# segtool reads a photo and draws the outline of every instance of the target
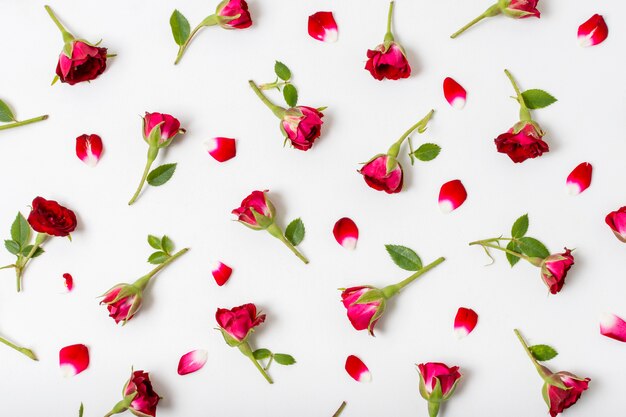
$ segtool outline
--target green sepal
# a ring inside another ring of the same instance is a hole
[[[251,329],[243,340],[241,341],[238,340],[229,335],[224,329],[219,328],[218,330],[220,331],[224,339],[229,346],[234,347],[238,347],[243,344],[246,340],[248,336],[253,330]]]
[[[398,162],[396,158],[394,156],[388,155],[387,154],[386,169],[386,174],[388,175],[398,166]]]
[[[250,209],[257,223],[257,227],[252,227],[257,230],[261,230],[269,228],[273,223],[274,225],[274,220],[270,217],[269,217],[257,212],[255,209],[252,208]]]
[[[373,302],[380,301],[384,301],[385,297],[382,291],[378,288],[370,287],[370,289],[363,294],[355,301],[350,305],[361,304],[367,304]]]
[[[378,319],[382,316],[384,312],[386,307],[386,303],[385,299],[382,299],[375,313],[370,320],[369,324],[368,325],[368,331],[370,335],[374,336],[373,329],[374,326]]]
[[[161,126],[165,122],[161,122],[154,126],[147,137],[145,137],[145,122],[146,124],[145,117],[143,121],[144,127],[142,133],[145,141],[152,147],[159,147],[159,142],[161,138]]]

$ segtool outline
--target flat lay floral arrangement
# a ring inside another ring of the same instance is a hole
[[[0,219],[5,231],[0,286],[0,353],[6,374],[0,387],[9,396],[2,408],[11,415],[145,416],[240,415],[367,416],[372,415],[500,415],[512,407],[525,415],[610,415],[620,403],[609,394],[624,389],[611,363],[619,364],[626,337],[623,273],[626,247],[626,193],[623,158],[626,142],[614,123],[625,110],[621,98],[606,110],[606,127],[597,119],[610,97],[624,95],[620,83],[610,81],[603,60],[619,55],[620,33],[608,35],[612,14],[593,5],[568,5],[569,16],[552,28],[554,38],[532,40],[544,21],[554,24],[564,1],[500,0],[493,4],[430,6],[399,0],[336,5],[224,0],[215,4],[173,3],[143,12],[136,5],[116,4],[121,20],[150,25],[150,32],[136,38],[115,35],[116,25],[71,2],[46,5],[11,3],[4,14],[16,21],[36,18],[35,30],[56,50],[29,58],[28,86],[8,85],[0,94],[0,152],[5,180]],[[283,20],[293,34],[282,49],[268,41]],[[2,74],[14,84],[27,82],[18,68],[7,66]],[[568,58],[541,64],[558,47]],[[484,43],[511,42],[510,53]],[[124,76],[144,68],[146,81]],[[411,23],[417,10],[432,20]],[[41,405],[29,400],[34,392],[46,399]],[[144,44],[150,36],[159,53]]]

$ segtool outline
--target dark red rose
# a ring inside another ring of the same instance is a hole
[[[543,132],[532,123],[526,122],[523,128],[517,133],[512,129],[498,136],[495,140],[498,152],[507,154],[513,162],[520,163],[530,158],[535,158],[550,150],[547,143],[542,140]]]
[[[287,136],[295,148],[301,150],[306,151],[312,147],[315,141],[321,134],[321,130],[323,113],[314,108],[303,106],[298,106],[287,111],[282,121],[282,126]]]
[[[154,391],[149,376],[149,374],[141,370],[133,372],[124,389],[124,396],[128,396],[137,393],[130,405],[129,410],[134,414],[138,416],[156,416],[157,406],[160,399],[159,395]]]
[[[387,161],[390,157],[387,155],[378,155],[365,164],[359,173],[362,174],[368,186],[379,191],[384,191],[389,194],[398,193],[402,190],[403,182],[403,172],[402,167],[398,162],[396,165],[391,171],[387,172]]]
[[[41,197],[36,197],[32,203],[32,209],[28,217],[28,222],[35,231],[41,233],[45,233],[49,235],[65,237],[75,230],[77,223],[76,217],[73,211],[62,206],[55,201],[45,199]]]
[[[375,79],[380,80],[386,78],[392,80],[396,80],[409,77],[411,73],[411,68],[405,55],[402,49],[398,44],[394,42],[386,49],[384,44],[379,45],[373,50],[368,50],[367,53],[368,60],[365,67]]]
[[[237,18],[230,20],[219,20],[220,26],[227,29],[244,29],[250,27],[252,24],[252,20],[248,10],[248,6],[245,0],[229,0],[222,5],[218,6],[217,15],[220,17],[231,17],[238,16]]]
[[[558,377],[565,386],[570,388],[566,390],[546,383],[548,396],[549,410],[551,417],[554,417],[577,402],[584,391],[588,389],[590,378],[580,378],[570,373],[561,371],[551,375],[554,377]]]
[[[549,289],[552,294],[557,294],[563,287],[567,273],[574,263],[574,258],[571,254],[571,250],[565,248],[565,252],[560,254],[553,254],[544,259],[541,268],[542,279]]]
[[[502,12],[506,15],[510,17],[521,19],[523,18],[534,17],[540,18],[540,13],[537,7],[539,0],[508,0],[508,5],[505,0],[505,5],[502,9]]]
[[[93,80],[103,73],[106,68],[107,52],[107,48],[93,46],[81,41],[73,41],[72,54],[71,59],[63,52],[60,54],[56,72],[61,82],[73,85],[80,82]]]

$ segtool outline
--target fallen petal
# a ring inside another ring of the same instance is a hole
[[[333,229],[333,233],[336,240],[340,245],[347,249],[353,250],[356,246],[358,240],[359,232],[356,224],[349,218],[345,217],[338,220],[335,224]]]
[[[467,192],[461,181],[457,179],[448,182],[442,185],[439,196],[439,206],[442,212],[447,213],[455,210],[463,204],[467,197]]]
[[[65,377],[74,376],[84,371],[89,365],[89,361],[90,361],[88,348],[82,344],[77,344],[63,347],[59,353],[59,360],[61,371]]]
[[[580,45],[584,47],[593,46],[601,43],[608,37],[608,28],[605,21],[601,15],[595,14],[585,22],[578,27],[578,38]]]
[[[78,158],[90,167],[94,167],[98,162],[101,156],[103,148],[103,144],[101,139],[98,135],[94,134],[87,135],[86,133],[76,138],[76,154]]]
[[[236,156],[236,146],[235,139],[222,137],[218,137],[209,139],[205,142],[205,146],[208,152],[213,158],[219,162],[224,162],[233,158]]]
[[[602,315],[600,323],[600,333],[605,336],[622,342],[626,342],[626,322],[622,319],[616,315],[608,313]]]
[[[468,335],[472,332],[476,325],[478,320],[478,314],[473,310],[468,308],[460,307],[457,312],[454,322],[454,330],[458,338],[464,337]]]
[[[191,351],[181,356],[178,367],[178,375],[184,375],[195,372],[201,369],[205,364],[207,360],[208,352],[202,349]]]
[[[444,95],[449,104],[455,109],[460,110],[465,106],[467,93],[465,89],[457,82],[453,79],[449,77],[444,79],[443,86]]]
[[[74,285],[73,278],[71,274],[67,273],[65,273],[64,272],[63,277],[65,281],[65,287],[67,288],[68,292],[73,290]]]
[[[355,380],[358,382],[370,382],[372,378],[368,368],[359,358],[353,355],[347,357],[345,365],[346,372]]]
[[[216,282],[219,286],[223,286],[229,279],[232,273],[232,270],[233,269],[221,262],[218,262],[212,270],[212,274]]]
[[[582,162],[568,175],[566,183],[569,193],[573,195],[577,195],[586,190],[590,186],[592,177],[592,165],[586,162]]]
[[[321,11],[309,16],[308,25],[308,34],[315,39],[325,42],[333,42],[337,41],[338,35],[338,28],[332,12],[325,12]]]

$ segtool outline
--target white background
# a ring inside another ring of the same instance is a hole
[[[22,294],[16,294],[13,272],[5,269],[0,276],[0,334],[34,349],[41,361],[35,363],[0,345],[2,416],[74,416],[82,400],[86,417],[102,416],[118,401],[131,367],[150,371],[156,391],[163,396],[158,416],[331,416],[343,399],[348,402],[344,416],[427,416],[426,402],[419,396],[415,363],[438,361],[460,366],[464,377],[454,398],[441,410],[443,416],[543,416],[548,414],[540,393],[542,382],[513,335],[515,326],[533,343],[549,343],[561,353],[548,366],[591,378],[590,388],[566,416],[614,415],[623,403],[626,346],[598,334],[599,314],[606,311],[626,316],[625,248],[604,223],[605,214],[625,204],[623,47],[626,37],[618,22],[626,10],[620,2],[541,1],[542,18],[517,21],[500,16],[481,23],[454,41],[448,35],[489,6],[485,1],[397,1],[395,18],[396,38],[405,46],[414,72],[408,80],[377,82],[364,69],[366,50],[383,41],[387,1],[249,1],[254,23],[249,30],[231,31],[209,28],[200,33],[179,66],[171,65],[177,52],[167,20],[175,6],[194,24],[212,12],[214,1],[56,1],[50,4],[72,32],[117,53],[104,74],[91,84],[50,86],[62,42],[41,1],[3,0],[1,94],[23,119],[48,112],[49,121],[0,133],[0,221],[4,239],[18,209],[26,214],[33,197],[40,195],[74,208],[80,222],[72,241],[53,239],[45,244],[46,254],[28,266]],[[442,255],[448,260],[393,300],[374,338],[349,326],[337,287],[365,284],[384,286],[408,276],[387,258],[385,243],[412,246],[427,263]],[[283,147],[277,120],[252,93],[246,81],[272,82],[275,58],[290,66],[304,106],[328,106],[322,136],[308,153]],[[576,262],[560,295],[549,296],[537,269],[521,262],[512,271],[501,253],[492,267],[480,249],[467,242],[508,233],[513,220],[528,211],[531,221],[529,235],[541,238],[552,251],[575,247]],[[436,141],[444,150],[436,160],[411,167],[405,155],[406,190],[395,196],[370,190],[356,172],[361,162],[382,151],[431,108],[437,109],[428,131],[413,142]],[[496,151],[492,139],[516,122],[517,107],[503,69],[509,67],[523,89],[544,88],[560,101],[533,114],[547,132],[550,153],[518,165]],[[294,355],[299,362],[293,367],[272,366],[275,385],[268,385],[243,355],[226,345],[215,329],[214,310],[254,301],[268,316],[251,343]],[[125,328],[116,326],[96,297],[118,282],[130,282],[149,271],[146,234],[170,234],[178,248],[191,247],[190,252],[163,271],[148,287],[144,308]],[[159,156],[158,163],[179,162],[174,178],[162,188],[148,188],[134,207],[126,206],[144,166],[147,148],[140,135],[143,111],[168,112],[178,117],[189,132]],[[230,213],[251,190],[269,188],[283,226],[300,215],[308,230],[300,249],[312,260],[306,267],[276,240],[232,222]],[[90,369],[74,378],[63,379],[58,368],[58,349],[78,342],[90,346]],[[307,16],[320,10],[333,10],[339,26],[339,42],[325,45],[308,37]],[[605,44],[584,50],[577,45],[577,26],[596,12],[604,15],[611,31]],[[453,214],[440,214],[436,200],[442,183],[460,177],[470,194],[466,203]],[[99,165],[91,170],[74,156],[75,137],[92,132],[102,136],[105,150]],[[201,143],[213,135],[238,138],[238,156],[223,165],[209,158]],[[577,198],[567,195],[564,178],[583,160],[594,164],[592,187]],[[345,215],[354,219],[362,234],[355,252],[337,246],[331,233],[334,222]],[[209,350],[208,364],[200,372],[180,378],[176,372],[179,355],[198,347]],[[444,101],[441,84],[445,76],[452,76],[469,90],[467,108],[457,112]],[[451,325],[459,306],[473,307],[481,317],[475,332],[457,341]],[[372,384],[358,384],[343,369],[348,354],[361,356],[373,374]],[[219,259],[234,267],[232,279],[220,289],[210,275],[210,264]],[[72,273],[77,284],[73,293],[63,294],[62,273]],[[4,251],[3,265],[14,259]]]

